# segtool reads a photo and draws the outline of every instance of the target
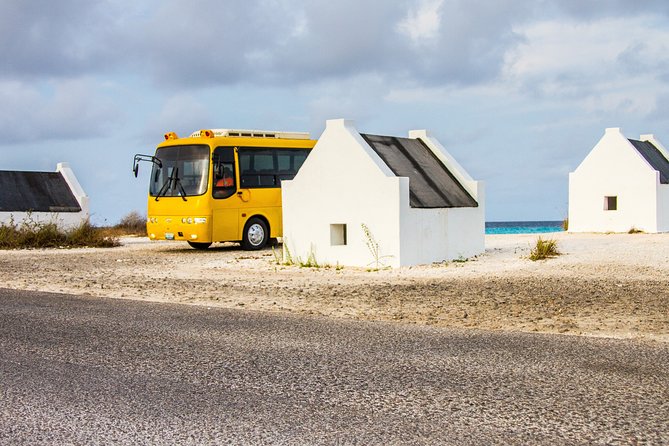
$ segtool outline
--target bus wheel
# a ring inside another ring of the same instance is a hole
[[[200,242],[194,242],[188,241],[188,244],[193,248],[200,250],[204,250],[208,248],[211,244],[212,243]]]
[[[254,217],[249,219],[245,226],[243,235],[242,246],[244,250],[258,250],[263,248],[266,244],[269,238],[269,232],[266,223],[262,220],[256,217]]]

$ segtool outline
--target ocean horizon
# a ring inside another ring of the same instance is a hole
[[[564,232],[562,221],[500,221],[496,222],[485,222],[485,234],[524,234],[541,233]]]

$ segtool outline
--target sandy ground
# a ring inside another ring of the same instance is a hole
[[[151,242],[143,238],[123,238],[123,246],[111,249],[68,249],[0,251],[0,287],[235,308],[323,315],[331,317],[501,330],[544,332],[669,341],[669,234],[575,234],[558,233],[543,236],[557,239],[562,256],[544,261],[532,262],[527,256],[538,235],[492,235],[486,237],[486,253],[466,261],[375,271],[353,268],[306,268],[278,265],[272,249],[247,253],[234,244],[215,245],[207,251],[197,251],[180,242]]]

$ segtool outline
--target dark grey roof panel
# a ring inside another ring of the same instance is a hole
[[[669,162],[658,148],[654,146],[651,142],[628,139],[630,142],[652,167],[660,173],[660,180],[661,184],[669,184]]]
[[[57,172],[36,172],[0,171],[0,212],[78,212],[82,210],[79,204],[62,175]]]
[[[464,207],[478,207],[478,204],[448,169],[420,139],[402,138],[397,137],[363,134],[361,135],[397,177],[409,177],[410,199],[410,206],[416,208],[441,208]]]

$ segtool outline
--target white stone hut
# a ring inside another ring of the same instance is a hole
[[[373,267],[398,267],[471,257],[484,251],[484,188],[481,182],[473,180],[440,143],[425,130],[411,131],[408,138],[360,134],[350,120],[329,120],[323,134],[295,178],[282,183],[284,239],[284,252],[304,261],[311,257],[321,264]]]
[[[641,135],[638,140],[626,138],[619,128],[607,128],[604,135],[582,162],[569,176],[569,232],[628,232],[631,228],[651,233],[669,231],[669,153],[653,135]]]
[[[0,171],[0,223],[5,224],[12,222],[19,225],[24,222],[40,224],[45,223],[55,223],[64,229],[78,226],[89,218],[89,199],[77,179],[68,163],[58,163],[55,172],[11,171]]]

